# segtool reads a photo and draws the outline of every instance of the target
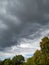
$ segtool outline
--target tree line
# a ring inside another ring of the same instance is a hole
[[[49,38],[48,37],[44,37],[41,41],[40,43],[40,47],[41,49],[40,50],[36,50],[36,51],[32,57],[27,59],[26,63],[25,60],[23,56],[21,55],[17,55],[15,56],[11,59],[6,59],[2,61],[0,61],[0,65],[49,65]]]

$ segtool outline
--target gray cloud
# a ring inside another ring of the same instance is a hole
[[[40,31],[41,33],[40,29],[44,29],[44,26],[46,30],[47,28],[48,27],[49,29],[49,26],[47,26],[46,28],[47,23],[49,25],[49,1],[47,0],[26,0],[28,1],[24,0],[19,1],[21,0],[1,0],[3,1],[0,0],[1,4],[0,5],[1,12],[0,10],[0,45],[1,49],[0,50],[7,47],[19,44],[21,44],[17,42],[22,38],[32,39],[37,38],[41,36],[41,35]]]
[[[22,1],[18,0],[14,0],[14,2],[12,1],[12,2],[14,6],[12,6],[11,2],[10,4],[11,1],[9,1],[8,10],[7,8],[8,12],[9,13],[13,15],[18,16],[21,20],[26,21],[38,20],[37,21],[39,20],[40,23],[41,21],[40,22],[41,18],[43,20],[44,19],[44,15],[48,13],[49,13],[48,9],[49,1],[47,0],[46,2],[43,0],[38,1],[40,0],[36,1],[38,0],[26,0],[28,1],[24,0],[26,1],[20,0]],[[14,5],[14,4],[15,4],[16,5]]]

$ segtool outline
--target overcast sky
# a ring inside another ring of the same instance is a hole
[[[39,45],[39,41],[40,42],[42,37],[47,36],[49,36],[49,0],[0,0],[0,59],[4,59],[10,57],[12,57],[17,54],[21,54],[26,57],[28,57],[32,55],[37,49],[40,49]]]

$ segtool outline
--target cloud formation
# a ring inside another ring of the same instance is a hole
[[[35,51],[37,49],[39,49],[39,45],[40,39],[44,36],[49,36],[49,0],[26,0],[28,1],[24,0],[19,1],[21,0],[0,0],[0,51],[3,53],[1,54],[5,53],[10,53],[10,56],[14,51],[14,54],[20,54],[18,53],[22,54],[23,51],[23,54],[27,53],[31,53]],[[4,56],[3,54],[2,56]],[[7,51],[8,49],[8,52]]]

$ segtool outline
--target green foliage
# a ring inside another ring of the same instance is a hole
[[[49,65],[49,38],[48,37],[44,37],[40,43],[40,45],[43,57],[44,57],[45,65]]]
[[[13,64],[14,65],[19,65],[23,63],[24,59],[25,58],[21,55],[16,55],[15,58],[14,56],[12,60]]]
[[[4,62],[0,61],[0,65],[3,65],[3,63]]]
[[[45,64],[45,60],[43,55],[41,51],[39,50],[38,50],[34,53],[33,60],[34,64],[37,65],[44,65]]]
[[[41,41],[40,44],[41,50],[37,50],[34,54],[33,57],[29,58],[27,61],[27,65],[49,65],[49,38],[48,37],[44,37]]]
[[[33,58],[31,57],[32,58],[28,58],[27,61],[27,65],[33,65]]]
[[[10,59],[6,59],[4,63],[4,65],[12,65],[12,61]]]
[[[44,37],[40,43],[40,45],[42,53],[46,54],[49,53],[49,38],[48,37]]]

